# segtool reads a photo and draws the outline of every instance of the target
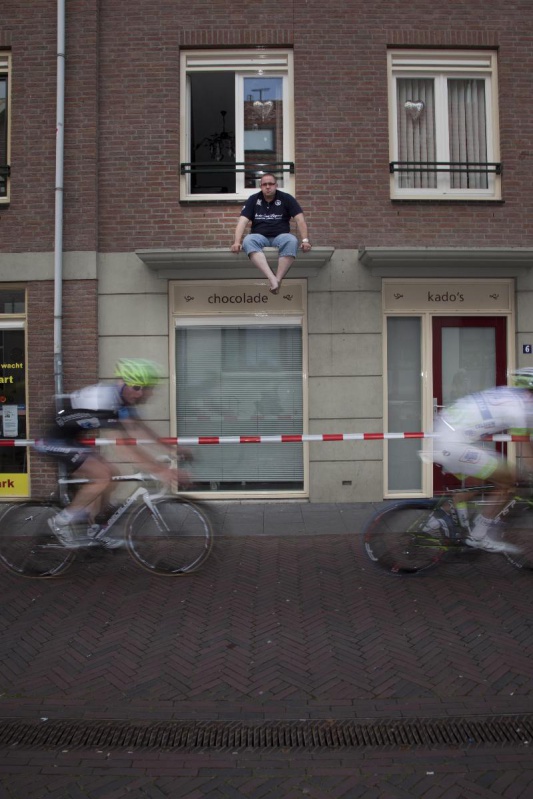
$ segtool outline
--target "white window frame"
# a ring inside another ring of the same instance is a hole
[[[435,99],[436,161],[441,162],[450,162],[448,132],[447,81],[449,77],[484,79],[486,85],[487,163],[500,163],[500,152],[498,98],[497,53],[492,51],[389,50],[388,55],[389,153],[391,163],[403,160],[399,157],[397,107],[397,80],[403,78],[432,78],[435,82]],[[501,175],[494,172],[488,172],[488,189],[462,189],[450,188],[450,172],[437,172],[437,186],[433,188],[399,188],[399,172],[390,172],[390,199],[501,200]]]
[[[180,93],[180,163],[190,163],[191,142],[190,127],[190,113],[191,103],[189,74],[196,72],[235,71],[235,139],[236,161],[244,161],[244,123],[243,114],[244,78],[265,75],[282,79],[283,119],[283,161],[294,162],[294,134],[293,111],[294,106],[293,83],[293,55],[291,50],[272,50],[256,48],[248,50],[232,50],[186,51],[181,53],[180,74],[181,78]],[[244,172],[236,172],[236,193],[223,194],[192,194],[190,188],[190,174],[181,174],[180,191],[181,200],[193,201],[245,199],[259,189],[244,187]],[[284,171],[283,176],[283,190],[295,194],[294,175]]]
[[[7,114],[7,128],[6,165],[10,165],[11,149],[11,56],[9,52],[0,52],[0,76],[7,77],[7,94],[6,98]],[[9,176],[7,176],[6,185],[6,196],[0,196],[0,205],[10,204],[10,185],[11,181]],[[0,164],[4,161],[0,152]]]

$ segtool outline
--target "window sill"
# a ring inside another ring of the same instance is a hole
[[[432,277],[444,276],[448,277],[479,277],[500,276],[511,277],[523,275],[533,268],[533,248],[476,248],[370,247],[362,250],[359,255],[361,263],[368,268],[372,275],[384,277]]]
[[[225,278],[229,279],[257,277],[257,270],[250,262],[244,252],[233,253],[227,248],[191,248],[189,249],[162,249],[136,250],[136,254],[142,262],[162,279],[216,279]],[[320,271],[330,260],[334,251],[333,247],[314,246],[309,253],[299,253],[290,271],[290,277],[308,278],[317,276]],[[277,262],[277,248],[265,248],[265,255],[270,266],[275,266]]]

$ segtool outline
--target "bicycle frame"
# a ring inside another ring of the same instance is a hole
[[[455,526],[458,531],[464,530],[459,520],[455,503],[454,495],[460,493],[470,492],[474,495],[477,494],[488,493],[487,499],[477,498],[472,498],[471,503],[479,508],[491,504],[490,493],[492,486],[482,485],[450,490],[438,497],[438,507],[443,507],[447,501],[450,506],[450,512]],[[533,486],[528,483],[522,487],[527,489],[522,493],[515,493],[505,504],[495,517],[495,521],[503,519],[517,506],[521,504],[528,508],[533,508]],[[531,496],[524,496],[528,489],[531,493]]]
[[[134,504],[141,500],[148,506],[154,515],[160,516],[153,502],[153,501],[168,495],[168,491],[165,487],[156,492],[151,493],[146,487],[140,486],[129,496],[125,499],[106,522],[102,525],[102,529],[95,535],[95,539],[106,533],[126,514],[130,511]],[[150,475],[139,472],[129,475],[116,475],[112,477],[112,482],[143,482],[149,479],[155,479]],[[91,481],[86,478],[61,478],[59,481],[60,487],[72,484],[84,484]],[[65,497],[68,501],[68,494],[66,490],[59,489],[61,498]]]

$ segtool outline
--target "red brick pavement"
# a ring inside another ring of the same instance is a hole
[[[60,581],[26,581],[4,574],[1,624],[3,657],[0,663],[0,716],[34,719],[235,719],[256,721],[297,719],[410,718],[533,712],[532,670],[533,634],[531,607],[533,576],[516,571],[501,557],[484,555],[450,562],[420,578],[398,579],[381,574],[361,555],[359,536],[326,535],[291,537],[244,537],[219,540],[212,558],[197,575],[176,579],[155,578],[142,571],[123,553],[96,561],[80,562]],[[111,751],[41,751],[12,747],[0,754],[2,796],[11,797],[213,797],[313,797],[456,799],[532,796],[533,761],[526,743],[523,747],[480,747],[437,750],[393,749],[193,752]]]

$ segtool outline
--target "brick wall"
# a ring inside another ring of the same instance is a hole
[[[13,67],[11,109],[11,201],[9,207],[0,206],[0,252],[49,251],[53,249],[54,228],[56,134],[57,9],[54,0],[32,0],[31,4],[8,2],[0,17],[0,45],[11,49]],[[66,250],[95,250],[97,242],[97,117],[97,19],[98,0],[68,0],[67,9],[65,132],[65,178],[64,183],[65,231],[64,246]]]
[[[184,3],[161,0],[72,0],[67,5],[67,79],[65,217],[65,249],[127,251],[140,247],[229,246],[240,203],[179,203],[179,47],[294,46],[295,64],[296,193],[306,212],[314,243],[339,247],[386,246],[529,246],[532,230],[530,179],[533,125],[530,98],[530,79],[533,57],[523,3],[512,0],[505,5],[477,0],[452,4],[443,0],[423,0],[407,5],[391,1],[370,5],[359,0],[278,4],[248,9],[239,2]],[[423,202],[391,202],[389,198],[386,45],[446,47],[498,47],[504,203]],[[29,15],[26,4],[9,4],[0,23],[0,41],[11,41],[13,56],[13,175],[11,208],[1,211],[0,251],[49,249],[52,243],[55,132],[55,1],[35,0]]]
[[[49,425],[53,415],[54,403],[54,368],[53,345],[54,313],[54,290],[52,282],[44,281],[31,283],[28,288],[27,326],[29,413],[29,434],[31,438],[40,436]],[[97,308],[96,281],[69,281],[64,284],[63,313],[64,387],[65,393],[98,380]],[[56,468],[54,463],[32,452],[32,496],[48,496],[56,487]]]

